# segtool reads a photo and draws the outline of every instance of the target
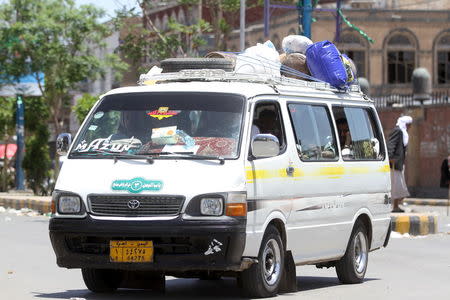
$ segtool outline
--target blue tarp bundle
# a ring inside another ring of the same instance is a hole
[[[346,69],[342,61],[340,52],[332,42],[327,40],[315,43],[307,48],[306,53],[308,67],[313,77],[329,83],[333,86],[342,89],[349,85],[349,80]]]

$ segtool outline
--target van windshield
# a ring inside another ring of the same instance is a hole
[[[171,156],[184,154],[199,157],[237,158],[238,155],[244,108],[244,97],[240,95],[217,93],[156,93],[134,93],[109,95],[104,97],[84,125],[78,137],[75,141],[70,154],[70,158],[108,158],[115,154],[127,154],[147,156]]]

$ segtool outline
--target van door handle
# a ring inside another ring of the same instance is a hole
[[[286,168],[286,172],[288,176],[293,176],[295,170],[294,167],[290,166]]]

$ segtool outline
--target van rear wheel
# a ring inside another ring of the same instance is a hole
[[[258,263],[254,264],[248,269],[243,271],[238,278],[239,284],[245,296],[259,298],[275,296],[278,292],[283,270],[284,272],[284,249],[280,234],[274,226],[269,225],[265,233],[259,252],[258,259]]]
[[[348,284],[360,283],[363,281],[367,268],[369,247],[367,229],[361,221],[357,221],[351,235],[349,243],[347,247],[345,255],[336,263],[336,272],[340,282]]]
[[[104,269],[100,269],[82,268],[82,274],[85,284],[89,290],[95,293],[106,293],[115,291],[119,286],[122,280],[123,275],[121,271],[115,270]]]

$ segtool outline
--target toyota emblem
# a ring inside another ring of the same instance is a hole
[[[129,201],[128,202],[127,206],[131,209],[135,209],[139,208],[140,204],[140,202],[138,200],[134,199],[133,199]]]

